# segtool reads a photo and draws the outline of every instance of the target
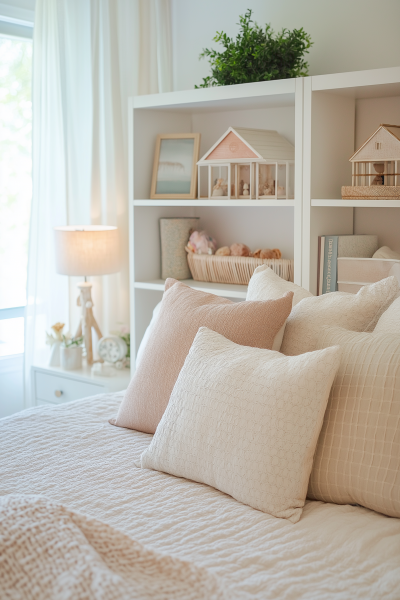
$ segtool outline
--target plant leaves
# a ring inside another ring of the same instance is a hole
[[[252,10],[248,9],[245,14],[239,16],[239,31],[235,40],[223,32],[217,32],[213,40],[221,44],[224,49],[221,53],[213,49],[204,48],[199,58],[207,58],[211,67],[211,72],[196,89],[216,86],[301,77],[308,75],[308,65],[303,56],[308,53],[313,43],[310,36],[302,28],[291,30],[285,29],[276,34],[268,23],[263,29],[251,20]]]

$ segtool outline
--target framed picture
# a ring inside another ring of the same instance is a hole
[[[180,134],[161,134],[157,136],[150,196],[151,199],[195,199],[197,190],[197,162],[199,159],[200,133],[182,133]]]

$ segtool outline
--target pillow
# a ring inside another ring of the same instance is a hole
[[[286,291],[293,291],[293,307],[304,298],[313,296],[313,294],[301,287],[291,282],[285,280],[278,276],[271,268],[266,265],[262,265],[256,268],[250,280],[247,293],[246,300],[255,301],[260,301],[280,298]],[[283,339],[286,323],[286,321],[275,338],[272,350],[280,351]]]
[[[318,347],[323,348],[333,345],[340,345],[342,352],[340,366],[332,388],[314,460],[308,494],[310,498],[341,504],[358,504],[389,516],[400,517],[400,339],[399,335],[357,333],[338,328],[328,328],[318,336]]]
[[[142,359],[143,353],[146,346],[150,337],[159,313],[161,305],[161,301],[154,307],[152,318],[146,330],[138,349],[135,362],[136,369],[137,369]]]
[[[141,467],[155,469],[210,485],[259,510],[295,523],[300,519],[306,496],[312,461],[330,389],[340,361],[340,349],[336,347],[296,357],[286,357],[273,351],[237,345],[210,329],[202,327],[197,334],[175,385],[167,408],[150,445],[141,456]]]
[[[249,282],[246,300],[257,301],[272,299],[276,299],[282,297],[284,293],[289,291],[293,292],[293,307],[297,304],[304,298],[313,297],[313,294],[305,289],[291,282],[285,280],[278,276],[271,268],[264,264],[256,268]]]
[[[398,283],[395,277],[389,277],[376,283],[362,287],[357,294],[341,292],[334,292],[311,298],[306,298],[295,307],[287,321],[281,351],[286,355],[292,356],[315,350],[319,332],[326,326],[338,326],[354,331],[372,331],[381,315],[394,298],[398,290]]]
[[[374,333],[400,334],[400,298],[397,298],[387,309],[382,315],[379,320],[374,330]]]
[[[195,290],[173,279],[168,279],[159,314],[146,346],[143,352],[142,359],[126,392],[114,424],[118,426],[131,428],[148,433],[154,433],[167,405],[174,385],[199,327],[206,326],[224,335],[235,342],[244,345],[271,349],[275,336],[286,320],[291,310],[293,293],[289,292],[280,299],[261,302],[243,302],[235,303],[225,298]]]

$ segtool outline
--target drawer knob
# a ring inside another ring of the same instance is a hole
[[[64,393],[60,390],[55,390],[55,392],[54,393],[57,398],[62,397],[60,396]]]

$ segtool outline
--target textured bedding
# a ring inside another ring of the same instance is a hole
[[[151,443],[151,435],[111,426],[107,421],[116,414],[123,394],[108,394],[55,407],[36,407],[0,421],[0,494],[41,494],[87,516],[108,523],[153,550],[189,561],[206,568],[221,580],[230,598],[291,599],[400,599],[400,520],[383,516],[361,507],[332,505],[314,501],[306,503],[301,520],[296,524],[257,511],[210,487],[154,471],[139,469],[136,465],[142,451]]]
[[[59,599],[88,600],[92,598],[108,600],[225,600],[226,596],[215,578],[206,569],[198,567],[191,563],[157,553],[146,548],[109,525],[76,513],[53,501],[38,496],[9,495],[0,497],[0,597],[9,600],[52,600]]]

